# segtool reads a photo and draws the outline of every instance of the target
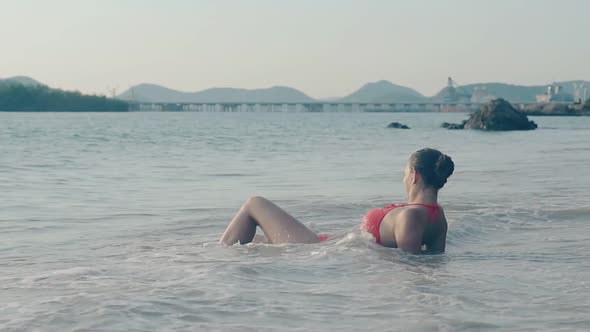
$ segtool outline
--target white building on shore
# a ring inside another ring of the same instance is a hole
[[[536,99],[538,103],[567,102],[574,102],[574,96],[570,94],[565,92],[561,86],[557,85],[549,85],[545,94],[536,95]]]

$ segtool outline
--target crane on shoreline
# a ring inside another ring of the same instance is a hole
[[[446,94],[444,97],[444,101],[447,102],[455,102],[460,100],[461,99],[465,99],[469,100],[471,97],[471,95],[462,89],[458,82],[454,80],[450,77],[448,77],[447,81]]]

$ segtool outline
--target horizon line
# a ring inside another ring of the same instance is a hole
[[[309,94],[303,90],[293,86],[276,84],[264,87],[247,88],[227,86],[214,86],[205,88],[198,90],[189,90],[179,89],[158,83],[143,82],[132,85],[116,94],[119,96],[128,91],[140,85],[152,85],[183,93],[197,93],[213,89],[230,89],[251,91],[258,90],[265,90],[275,88],[286,88],[293,89],[301,93],[310,98],[317,100],[327,100],[347,97],[351,94],[356,92],[366,85],[375,83],[386,82],[395,85],[399,87],[411,89],[418,93],[422,96],[427,98],[435,96],[447,87],[446,85],[442,86],[437,93],[430,95],[424,94],[419,90],[408,85],[399,84],[387,79],[379,79],[381,80],[370,81],[363,83],[355,89],[342,96],[316,97]],[[590,79],[568,79],[570,80],[554,81],[550,83],[540,84],[519,84],[502,81],[478,82],[459,85],[458,88],[466,86],[471,86],[481,84],[501,84],[524,87],[544,87],[553,85],[557,83],[576,82],[586,82],[590,83]],[[31,79],[41,84],[49,87],[66,91],[81,91],[76,89],[72,90],[60,87],[53,87],[43,82],[40,82],[31,76],[25,75],[15,75],[4,78],[0,77],[0,81],[18,78],[26,78]],[[100,95],[105,93],[90,92],[90,94]],[[108,86],[104,89],[113,89]]]

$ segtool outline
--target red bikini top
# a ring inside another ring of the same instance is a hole
[[[422,206],[427,208],[431,219],[431,223],[435,223],[437,220],[437,216],[441,208],[437,205],[431,205],[416,203],[411,204],[393,204],[386,206],[382,208],[378,208],[370,210],[364,217],[361,226],[362,228],[374,236],[376,240],[376,243],[381,244],[380,233],[379,231],[381,222],[387,213],[396,208],[401,207],[413,205],[417,205]]]

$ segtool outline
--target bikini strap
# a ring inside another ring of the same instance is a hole
[[[402,206],[417,205],[422,206],[427,208],[431,219],[431,223],[435,223],[437,221],[437,217],[440,210],[440,206],[436,205],[432,205],[417,203],[413,203],[409,204],[402,204],[398,206]]]

